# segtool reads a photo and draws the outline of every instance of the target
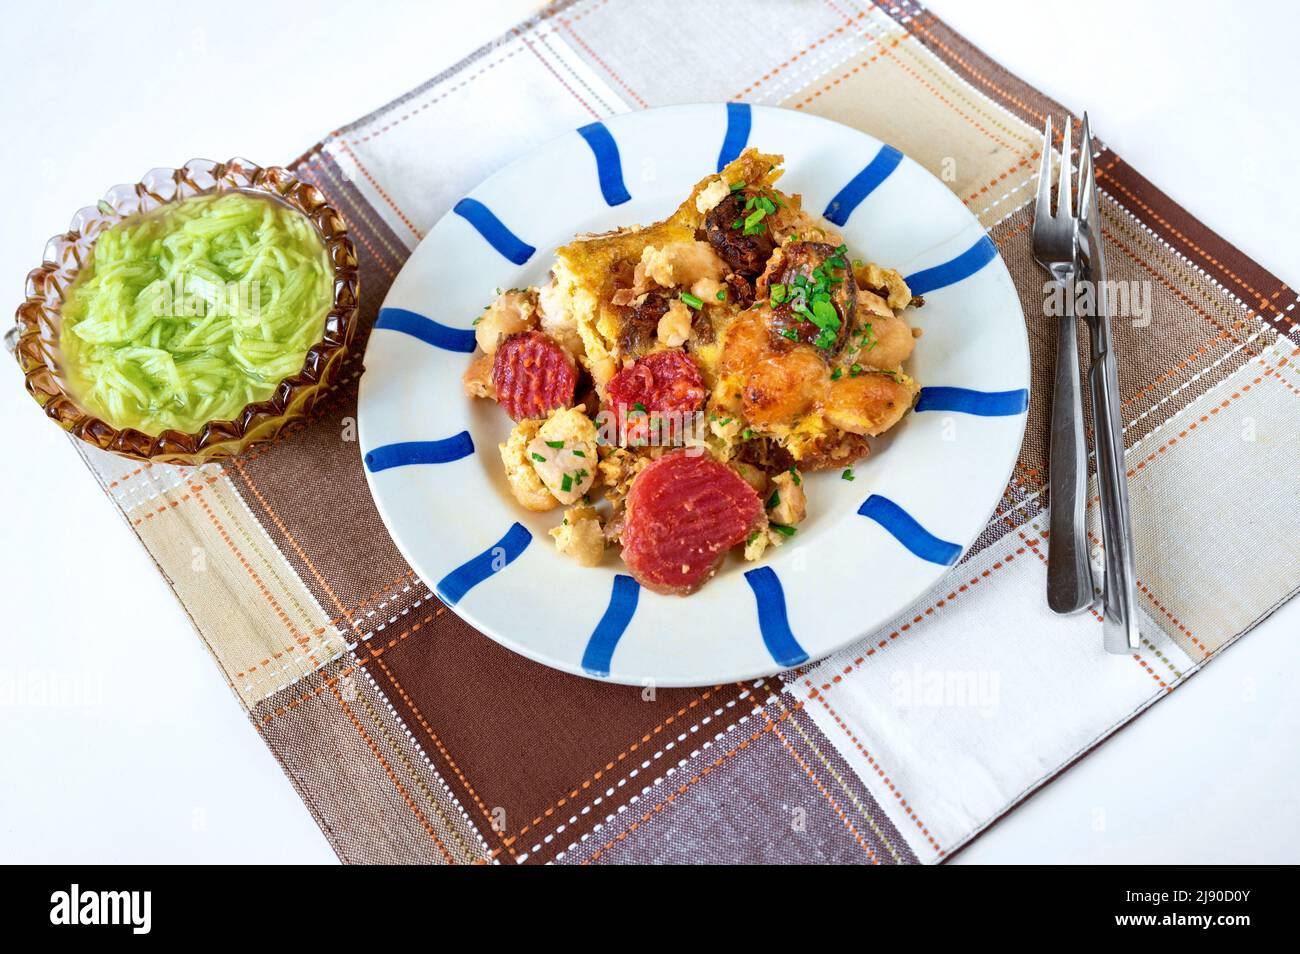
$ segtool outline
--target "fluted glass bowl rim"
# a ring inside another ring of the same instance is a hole
[[[221,162],[194,158],[178,168],[154,167],[135,183],[114,185],[95,205],[81,208],[73,216],[68,230],[46,242],[42,264],[27,274],[24,300],[17,309],[15,355],[24,374],[26,388],[49,417],[74,436],[104,450],[137,460],[195,464],[244,452],[250,445],[274,438],[286,424],[304,416],[334,378],[356,332],[359,294],[359,274],[356,252],[344,220],[317,188],[281,166],[264,167],[240,157]],[[279,382],[269,399],[248,404],[231,420],[210,420],[194,432],[167,430],[152,436],[132,427],[120,428],[85,409],[69,391],[58,361],[63,298],[100,233],[129,216],[198,195],[235,190],[273,196],[306,216],[320,233],[333,269],[333,297],[318,340],[307,350],[302,367]]]

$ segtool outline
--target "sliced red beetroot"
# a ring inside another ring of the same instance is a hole
[[[622,555],[633,576],[643,585],[658,592],[685,595],[698,589],[714,574],[729,549],[744,541],[762,518],[763,505],[754,489],[730,468],[706,455],[684,450],[670,453],[650,463],[637,475],[628,494],[625,526],[622,533]]]
[[[572,406],[577,379],[576,369],[568,355],[561,346],[539,330],[531,330],[512,335],[500,343],[494,359],[492,377],[498,402],[514,421],[545,417],[554,409]]]
[[[703,407],[706,395],[705,388],[697,366],[691,357],[679,350],[663,350],[643,356],[614,375],[606,385],[606,405],[616,416],[620,435],[625,435],[622,442],[634,447],[649,444],[653,435],[659,444],[673,444],[682,429],[682,422]]]

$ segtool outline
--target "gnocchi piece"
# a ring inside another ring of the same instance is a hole
[[[901,274],[896,269],[886,269],[874,263],[855,266],[854,273],[859,288],[886,291],[886,303],[891,309],[901,310],[907,307],[912,299],[912,294]]]
[[[879,435],[897,423],[912,406],[917,390],[915,382],[907,375],[870,371],[854,375],[844,375],[832,383],[825,407],[825,416],[830,423],[849,433],[872,436]]]
[[[787,353],[763,359],[751,366],[744,380],[742,403],[745,418],[752,425],[762,428],[789,425],[821,399],[829,379],[829,373],[825,364],[810,346],[795,347]]]
[[[659,320],[657,326],[657,337],[659,342],[667,347],[679,347],[685,343],[691,332],[692,320],[692,315],[688,306],[679,299],[674,299],[669,303],[666,311]]]
[[[724,179],[717,177],[712,180],[697,194],[695,203],[697,211],[702,214],[706,214],[718,205],[728,195],[730,190],[728,185]]]
[[[554,498],[567,506],[579,501],[593,485],[598,468],[596,427],[581,408],[569,408],[555,411],[538,430],[535,437],[527,444],[527,453],[533,469]]]
[[[549,531],[555,541],[558,552],[573,557],[580,565],[589,567],[599,565],[603,558],[606,542],[605,533],[598,514],[594,507],[582,505],[567,509],[563,522]]]
[[[772,523],[787,526],[793,526],[803,521],[806,515],[806,495],[802,485],[802,480],[788,470],[772,476],[773,494],[768,499],[768,517]]]
[[[492,375],[494,364],[494,355],[484,353],[476,356],[471,362],[464,373],[462,379],[463,390],[467,397],[490,398],[495,399],[495,388],[492,382]]]
[[[523,290],[512,290],[501,293],[487,308],[474,325],[476,343],[483,352],[490,355],[495,353],[501,340],[519,332],[529,330],[538,325],[535,289]]]
[[[543,512],[554,508],[558,502],[536,471],[529,456],[528,447],[536,437],[543,424],[539,419],[523,420],[515,425],[506,443],[499,444],[499,449],[510,489],[519,503],[530,511]]]
[[[645,276],[659,285],[668,288],[679,286],[690,287],[702,279],[708,278],[720,282],[725,276],[727,270],[724,263],[707,243],[696,241],[666,243],[661,249],[649,244],[643,249],[640,265]]]

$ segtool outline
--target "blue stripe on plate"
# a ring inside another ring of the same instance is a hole
[[[364,455],[365,467],[373,473],[396,467],[420,464],[438,464],[458,460],[473,454],[475,449],[470,434],[465,430],[451,437],[430,441],[401,442],[380,446]]]
[[[737,158],[747,145],[752,123],[752,113],[749,103],[726,103],[727,126],[717,163],[717,171],[721,172],[724,167]]]
[[[921,295],[956,283],[976,273],[997,256],[997,249],[987,235],[983,235],[966,251],[947,262],[906,276],[905,280],[914,295]]]
[[[626,630],[637,608],[640,587],[636,580],[625,574],[617,574],[614,579],[609,602],[604,614],[591,634],[582,659],[583,669],[590,674],[603,677],[609,675],[612,656],[619,641]]]
[[[788,668],[801,664],[809,658],[807,653],[798,643],[789,626],[784,592],[778,576],[770,567],[759,567],[744,574],[755,596],[760,630],[767,649],[777,663]]]
[[[620,156],[616,141],[602,122],[594,122],[576,130],[587,142],[595,156],[599,183],[604,199],[609,206],[615,206],[630,201],[631,197],[626,188],[624,182]]]
[[[826,219],[839,226],[844,226],[852,213],[894,170],[902,160],[903,154],[893,147],[885,144],[880,149],[872,161],[848,182],[829,202],[823,214]]]
[[[907,549],[919,558],[941,565],[953,565],[961,554],[962,548],[956,544],[936,538],[900,506],[887,498],[874,493],[859,508],[858,513],[877,522]]]
[[[391,307],[380,309],[374,328],[393,330],[407,334],[435,347],[454,352],[472,353],[476,346],[474,330],[452,328],[409,310]]]
[[[921,387],[919,400],[914,408],[915,412],[934,411],[951,411],[980,416],[1013,416],[1027,411],[1028,391],[1024,389],[995,392],[990,392],[954,387]]]
[[[442,601],[450,606],[455,605],[471,589],[511,563],[525,550],[531,541],[533,535],[517,521],[494,546],[474,557],[446,575],[437,585],[435,589]]]
[[[534,247],[522,241],[493,213],[482,203],[472,198],[464,198],[455,205],[453,211],[470,223],[491,246],[503,256],[516,265],[524,265],[536,251]]]

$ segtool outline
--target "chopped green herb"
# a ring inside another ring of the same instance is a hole
[[[562,479],[561,486],[562,492],[568,492],[572,489],[573,481],[569,474],[564,474]]]
[[[837,367],[832,371],[830,377],[832,381],[839,380],[842,375],[843,368]]]
[[[796,467],[792,465],[788,470],[793,479],[795,485],[797,486],[801,485],[801,478]]]
[[[742,432],[741,436],[743,440],[751,440],[756,436],[756,432],[749,428],[745,428]]]
[[[760,535],[760,531],[756,531],[751,533],[747,539],[746,544],[749,545],[753,543]]]
[[[786,284],[775,283],[770,286],[770,300],[775,305],[785,302],[788,294],[788,290]]]
[[[531,456],[534,460],[541,462],[545,462],[546,458],[542,455],[538,453],[532,451]]]
[[[642,413],[646,413],[647,409],[643,403],[638,401],[633,404],[633,410],[638,411]]]
[[[703,306],[703,301],[698,297],[688,292],[680,292],[681,299],[686,305],[695,310],[700,310]]]
[[[780,500],[779,491],[774,490],[772,494],[766,502],[766,509],[773,509],[780,505]]]
[[[730,184],[729,191],[734,193],[743,189],[746,185],[745,181],[741,180]]]
[[[842,479],[848,481],[853,481],[855,478],[852,468],[848,468],[843,471],[841,475]]]
[[[572,452],[575,457],[585,458],[585,452],[579,449],[574,449]]]
[[[727,301],[727,292],[725,288],[718,290],[716,296],[717,300],[722,301]]]
[[[770,524],[771,529],[787,537],[792,537],[796,532],[796,528],[794,527],[778,524]]]
[[[562,440],[558,440],[556,441],[547,441],[545,442],[548,447],[555,449],[560,449],[564,447],[565,442]]]

